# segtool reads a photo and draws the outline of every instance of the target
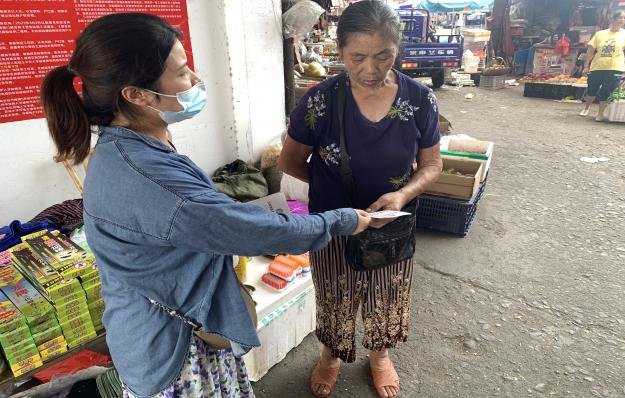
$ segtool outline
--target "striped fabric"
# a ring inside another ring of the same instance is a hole
[[[370,350],[379,351],[385,348],[395,348],[398,342],[405,342],[407,338],[410,307],[410,294],[413,266],[412,258],[377,270],[360,272],[354,270],[347,265],[343,254],[347,237],[337,237],[327,247],[319,251],[311,253],[312,276],[316,294],[317,318],[316,334],[320,341],[332,350],[332,354],[346,362],[353,362],[355,358],[355,330],[357,313],[360,306],[364,325],[363,346]]]
[[[62,233],[68,234],[79,227],[83,224],[83,202],[82,197],[78,199],[67,200],[61,203],[48,207],[33,218],[30,222],[37,221],[47,220],[55,226],[60,229]]]

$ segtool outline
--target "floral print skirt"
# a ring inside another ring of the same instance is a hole
[[[254,394],[249,380],[243,359],[234,355],[230,349],[226,350],[212,349],[203,341],[194,335],[190,344],[186,360],[178,379],[170,386],[152,397],[157,398],[209,398],[253,398]],[[134,394],[124,387],[123,392],[123,398],[135,398]]]
[[[347,237],[337,237],[332,240],[330,244],[320,251],[311,253],[311,267],[316,296],[316,334],[322,344],[332,349],[332,355],[346,362],[353,362],[355,358],[355,330],[357,315],[360,306],[364,325],[363,346],[369,350],[379,351],[385,348],[395,348],[398,343],[407,341],[410,306],[410,295],[413,266],[413,260],[409,259],[380,269],[369,271],[355,271],[347,264],[343,254]]]

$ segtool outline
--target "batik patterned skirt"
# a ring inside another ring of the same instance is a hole
[[[178,379],[169,387],[154,396],[156,398],[209,398],[253,398],[254,394],[249,380],[243,359],[233,354],[232,349],[224,350],[212,349],[204,342],[194,335],[190,344],[186,360]],[[123,398],[136,398],[130,391],[124,388],[123,393]]]

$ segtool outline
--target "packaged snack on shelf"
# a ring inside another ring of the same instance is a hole
[[[97,283],[95,282],[101,283],[100,278],[100,276],[96,265],[94,263],[94,265],[90,267],[87,271],[79,276],[80,281],[83,286],[90,283]]]
[[[22,278],[11,285],[6,285],[2,286],[3,281],[0,281],[0,289],[11,301],[25,317],[29,326],[39,324],[48,321],[54,317],[54,310],[52,306],[28,280]],[[3,272],[13,268],[15,274],[19,276],[19,272],[10,265],[3,267]]]
[[[48,263],[53,268],[65,278],[69,279],[90,273],[95,262],[93,256],[69,240],[62,237],[62,234],[58,231],[51,232],[47,231],[41,231],[22,237],[22,241],[28,244],[37,255]]]
[[[270,273],[266,273],[261,277],[261,281],[267,285],[268,286],[278,291],[282,291],[283,290],[288,286],[288,282],[283,279],[276,276]]]
[[[239,281],[242,283],[245,283],[247,278],[247,270],[248,258],[245,256],[234,256],[237,260],[234,266],[235,272]]]
[[[43,365],[41,358],[39,354],[38,354],[31,357],[21,361],[17,363],[11,363],[9,360],[9,364],[14,377],[17,377],[28,372],[37,368]]]
[[[57,338],[48,342],[43,345],[37,347],[39,351],[41,357],[44,362],[50,359],[68,351],[67,343],[63,336]]]
[[[268,269],[269,273],[270,273],[289,282],[293,281],[297,273],[289,266],[280,262],[274,260],[273,262],[269,264]]]
[[[37,346],[37,348],[40,352],[44,350],[47,350],[53,348],[57,348],[62,346],[66,346],[66,341],[63,335],[61,335],[57,337]]]
[[[35,325],[29,325],[30,330],[32,335],[34,335],[58,326],[59,326],[58,321],[55,316],[45,322]]]
[[[27,325],[26,319],[19,311],[9,299],[0,291],[0,333],[8,333],[21,327],[22,326]]]
[[[37,346],[44,344],[57,338],[62,336],[62,330],[59,324],[57,322],[55,327],[54,325],[48,329],[42,331],[37,333],[32,334],[32,338]]]
[[[72,318],[68,319],[59,320],[60,325],[63,330],[63,334],[67,337],[67,331],[69,331],[82,327],[86,325],[91,325],[92,323],[90,315],[87,308],[85,312],[81,312],[76,316]]]
[[[79,317],[69,320],[60,324],[63,331],[63,334],[68,344],[80,339],[84,336],[90,336],[95,333],[95,330],[89,313],[88,312]]]
[[[21,243],[9,249],[15,263],[17,269],[38,289],[41,294],[54,304],[57,300],[82,290],[79,281],[74,278],[66,280],[44,260],[32,251],[32,249],[25,243]]]
[[[68,347],[71,349],[78,347],[82,345],[91,340],[95,339],[97,336],[95,329],[92,329],[91,331],[76,338],[71,340],[67,340]]]
[[[297,275],[301,274],[302,272],[302,268],[299,262],[285,255],[279,255],[277,256],[276,256],[273,262],[277,262],[286,265],[292,269],[295,273]]]
[[[83,283],[83,288],[85,292],[87,299],[88,302],[93,301],[95,301],[101,298],[101,281],[97,280],[98,281],[93,281],[87,284]]]
[[[62,346],[56,346],[49,349],[47,349],[40,351],[40,355],[43,362],[45,362],[62,354],[68,351],[68,347],[66,343]]]
[[[53,304],[54,308],[62,307],[69,303],[79,300],[86,301],[86,296],[84,290],[78,289],[72,293],[62,297],[57,298]],[[80,287],[80,284],[77,279],[72,279],[70,283],[77,283]]]
[[[298,263],[301,268],[303,273],[310,272],[310,259],[308,254],[302,254],[300,255],[287,255],[288,258]]]
[[[97,319],[101,319],[103,312],[104,314],[105,307],[103,299],[100,299],[95,301],[88,304],[88,308],[89,312],[93,321],[94,317]]]
[[[23,325],[12,331],[4,332],[0,333],[0,345],[3,347],[8,347],[17,344],[24,341],[28,339],[32,339],[31,333],[27,325]]]
[[[80,299],[77,299],[59,306],[55,306],[57,319],[61,322],[72,319],[89,312],[88,307],[85,297]]]
[[[38,345],[37,348],[39,351],[48,350],[48,349],[58,347],[66,344],[65,340],[65,336],[61,335],[45,342],[45,343]]]
[[[11,363],[17,363],[22,361],[35,355],[39,355],[37,348],[31,338],[30,340],[13,346],[7,347],[3,347],[4,354],[6,359]]]

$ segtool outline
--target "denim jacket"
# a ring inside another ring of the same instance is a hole
[[[84,217],[88,243],[96,256],[102,280],[102,293],[106,308],[103,319],[107,332],[107,342],[114,362],[125,385],[138,396],[148,396],[158,393],[176,380],[186,357],[192,333],[191,327],[150,303],[149,297],[177,311],[202,326],[203,330],[220,334],[231,340],[241,354],[260,344],[240,293],[232,262],[232,254],[252,256],[280,252],[299,253],[322,248],[333,236],[351,234],[357,225],[357,214],[351,209],[341,209],[305,216],[272,213],[252,204],[238,203],[216,191],[210,177],[187,157],[176,152],[156,139],[120,127],[102,127],[96,149],[90,160],[84,191]]]

